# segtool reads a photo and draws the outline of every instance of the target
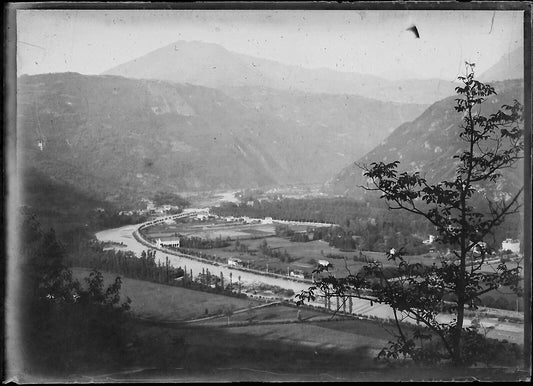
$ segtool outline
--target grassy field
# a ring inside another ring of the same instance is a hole
[[[286,275],[289,270],[303,270],[309,279],[318,260],[327,259],[333,266],[329,271],[336,276],[345,276],[349,272],[356,273],[367,263],[360,261],[354,260],[354,256],[359,257],[359,251],[345,252],[336,248],[330,247],[328,243],[321,240],[306,242],[292,242],[286,238],[274,236],[275,225],[256,224],[252,225],[220,222],[216,223],[194,221],[170,225],[163,224],[148,228],[149,235],[153,237],[175,237],[174,234],[195,235],[199,237],[213,239],[218,237],[243,238],[239,242],[247,247],[250,252],[240,252],[236,246],[236,241],[231,241],[229,246],[224,248],[200,249],[195,251],[226,259],[236,257],[244,261],[244,266],[264,271],[268,268],[269,272]],[[510,309],[516,309],[517,299],[516,295],[502,289],[485,294],[482,298],[487,299],[487,305]],[[287,252],[291,259],[290,264],[277,258],[264,255],[259,251],[259,246],[266,240],[268,246],[282,253]],[[437,262],[435,253],[417,256],[404,256],[409,263],[420,263],[429,266]],[[388,261],[385,253],[364,251],[362,252],[368,259],[380,261],[386,266],[395,266]],[[308,226],[291,225],[292,230],[304,230]],[[334,255],[342,258],[333,258],[327,255]],[[519,299],[518,306],[522,310]],[[250,237],[260,237],[255,239]]]
[[[58,374],[53,378],[28,377],[20,380],[26,382],[41,380],[93,382],[145,382],[166,381],[170,382],[227,381],[360,381],[437,380],[486,380],[523,379],[524,374],[508,369],[474,369],[456,370],[444,368],[393,368],[373,360],[376,354],[391,339],[380,322],[354,319],[318,320],[327,314],[312,310],[301,310],[301,322],[297,322],[297,308],[278,305],[249,310],[255,304],[248,301],[139,281],[125,278],[122,293],[133,298],[132,311],[150,319],[130,318],[123,327],[128,333],[127,340],[111,347],[115,352],[113,360],[81,363],[82,370],[64,375]],[[204,322],[168,324],[160,321],[176,320],[201,316],[206,303],[213,307],[230,304],[245,311],[232,315],[230,327],[225,325],[225,318],[212,319],[219,324]],[[74,269],[75,276],[80,279],[90,272],[84,269]],[[105,282],[111,282],[116,275],[105,274]],[[251,320],[256,323],[243,325],[239,322]]]
[[[304,374],[309,371],[333,372],[344,371],[355,362],[355,368],[368,370],[374,367],[373,356],[386,342],[383,338],[384,330],[377,324],[370,328],[371,322],[352,320],[353,328],[342,331],[327,326],[339,321],[311,322],[317,318],[328,318],[328,314],[311,310],[302,310],[300,315],[303,322],[297,322],[297,308],[279,305],[250,309],[260,303],[150,283],[125,278],[123,282],[122,295],[131,297],[133,314],[148,318],[143,320],[130,320],[128,327],[133,337],[122,359],[131,368],[184,369],[198,374],[222,370],[249,369],[278,373]],[[231,324],[226,328],[226,317],[188,324],[161,324],[161,320],[166,321],[195,318],[202,315],[205,305],[214,308],[233,303],[236,311],[241,309],[245,312],[235,314],[230,318]],[[74,269],[75,276],[79,278],[87,276],[90,271],[83,269]],[[105,273],[105,283],[110,283],[116,275]],[[234,326],[252,320],[252,325]],[[357,331],[364,331],[365,336],[360,335]]]
[[[257,251],[260,244],[266,239],[269,247],[277,249],[281,252],[286,251],[294,261],[296,267],[302,268],[310,272],[315,266],[317,260],[327,259],[333,264],[335,274],[341,274],[346,273],[345,264],[342,258],[336,259],[328,258],[328,253],[346,258],[348,269],[353,272],[359,270],[364,263],[353,260],[354,255],[359,255],[359,251],[345,252],[329,246],[327,242],[320,240],[305,242],[292,242],[286,238],[275,237],[275,224],[247,224],[219,222],[190,221],[173,224],[160,224],[149,228],[145,231],[147,236],[155,238],[174,238],[178,234],[209,239],[221,238],[225,240],[229,237],[234,240],[238,239],[252,251]],[[259,266],[266,267],[266,263],[275,268],[286,270],[288,266],[277,259],[273,259],[258,253],[243,253],[235,251],[235,242],[233,241],[229,247],[206,250],[202,252],[227,258],[238,257],[247,262],[254,262]],[[387,265],[388,263],[385,253],[364,251],[364,253],[368,258],[380,261]],[[419,262],[427,264],[433,264],[432,258],[421,256],[410,256],[406,258],[411,262]],[[309,227],[302,225],[290,225],[291,229],[295,231],[303,231]]]
[[[271,350],[275,348],[294,359],[309,349],[335,350],[339,349],[357,352],[366,357],[382,347],[387,342],[383,338],[385,331],[376,323],[351,319],[354,328],[341,332],[334,328],[328,328],[329,324],[341,323],[335,320],[331,321],[312,322],[315,320],[328,320],[332,315],[318,311],[302,309],[299,314],[302,322],[298,322],[298,309],[290,306],[276,305],[253,309],[262,303],[245,299],[239,299],[162,285],[123,277],[122,298],[130,297],[132,301],[131,308],[133,314],[145,321],[146,328],[136,330],[137,341],[144,343],[138,347],[147,355],[149,347],[158,346],[149,356],[158,358],[166,364],[178,362],[182,365],[185,358],[176,352],[176,345],[186,344],[188,348],[188,354],[194,357],[187,360],[192,366],[202,366],[203,360],[199,360],[198,356],[208,356],[209,360],[221,364],[233,361],[242,362],[245,358],[247,365],[258,367],[264,362],[271,366],[274,362],[277,368],[293,368],[294,364],[280,361],[277,355],[265,359],[263,349]],[[221,330],[212,327],[226,327],[228,319],[224,316],[187,325],[178,323],[171,329],[163,328],[160,322],[181,321],[204,317],[206,308],[211,310],[210,315],[219,313],[225,305],[232,307],[236,311],[230,318],[230,326]],[[90,270],[74,267],[73,272],[77,279],[89,276]],[[104,273],[105,285],[110,284],[117,275]],[[219,353],[216,360],[212,356],[214,351]],[[359,335],[358,331],[364,331],[365,336]],[[346,318],[334,317],[338,320]],[[374,325],[373,329],[367,326]]]
[[[330,314],[310,309],[301,309],[299,310],[295,307],[283,305],[272,305],[272,306],[257,308],[251,308],[235,313],[230,317],[229,326],[235,325],[239,326],[245,323],[251,324],[274,323],[291,323],[300,321],[307,322],[318,320],[330,320],[332,317],[336,320],[347,319],[347,317],[339,316],[333,316]],[[204,326],[227,325],[227,317],[223,316],[222,317],[196,323]],[[299,314],[300,319],[297,318]]]
[[[267,340],[281,342],[295,346],[305,346],[317,349],[328,349],[356,351],[364,348],[371,357],[375,356],[387,343],[386,334],[376,323],[376,330],[375,334],[369,335],[359,333],[356,326],[350,331],[340,331],[330,326],[343,322],[333,321],[328,321],[319,325],[315,323],[294,323],[282,325],[272,325],[246,326],[235,328],[231,328],[230,331],[235,334],[252,335],[260,337]],[[360,324],[350,320],[348,323],[355,325]]]
[[[327,373],[338,375],[340,371],[352,370],[370,370],[377,367],[373,362],[371,350],[368,346],[369,341],[345,334],[341,338],[336,330],[333,335],[326,329],[309,324],[291,324],[251,326],[233,328],[183,327],[170,329],[151,324],[137,330],[137,341],[146,344],[133,346],[138,358],[144,358],[142,365],[160,368],[180,368],[204,374],[226,370],[252,370],[263,375],[262,379],[275,379],[276,374],[304,375],[309,372],[314,374]],[[350,338],[352,343],[339,348],[335,346]],[[378,345],[382,342],[377,340],[371,343]],[[240,377],[234,380],[244,380]]]
[[[174,237],[175,233],[190,237],[198,237],[214,239],[220,237],[223,239],[229,237],[233,239],[249,239],[255,237],[265,237],[275,235],[275,226],[268,224],[248,224],[230,223],[222,222],[218,223],[198,221],[192,222],[185,222],[173,224],[161,224],[150,227],[145,231],[147,236],[154,237]]]
[[[133,279],[122,277],[121,299],[124,301],[128,297],[132,300],[131,309],[134,314],[143,318],[164,321],[178,321],[194,319],[221,313],[223,308],[233,306],[236,310],[243,309],[261,304],[257,301],[237,298],[191,290],[183,288],[169,286]],[[89,275],[90,270],[83,268],[73,268],[73,274],[79,280]],[[110,273],[103,273],[105,286],[109,285],[117,275]]]

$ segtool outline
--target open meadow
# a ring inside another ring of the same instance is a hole
[[[190,248],[194,252],[207,254],[224,260],[235,258],[242,260],[243,266],[266,271],[282,274],[286,274],[292,270],[301,270],[307,278],[311,278],[311,273],[317,266],[318,260],[328,260],[331,264],[330,272],[336,275],[346,275],[349,271],[353,273],[358,271],[365,263],[365,256],[369,261],[376,260],[382,262],[385,266],[392,265],[387,260],[386,253],[367,251],[346,251],[330,246],[325,240],[313,240],[305,242],[291,241],[289,237],[280,237],[275,234],[275,224],[245,224],[238,222],[227,222],[223,220],[216,220],[200,221],[188,220],[171,224],[161,224],[155,225],[143,231],[146,236],[153,239],[159,238],[163,240],[179,237],[195,237],[205,240],[222,240],[230,245],[224,247],[204,249]],[[407,261],[431,265],[436,260],[430,256],[408,256]],[[298,224],[290,224],[290,230],[297,232],[304,232],[309,226]],[[261,247],[265,242],[272,253],[267,255],[261,251]]]
[[[275,226],[271,224],[246,224],[222,221],[181,221],[170,224],[161,224],[155,225],[146,230],[146,235],[153,238],[171,238],[179,235],[187,237],[198,237],[206,239],[213,239],[220,238],[226,240],[228,237],[234,240],[241,239],[249,239],[261,237],[266,237],[275,235]]]
[[[298,322],[296,308],[279,305],[250,309],[260,303],[123,278],[122,295],[132,298],[132,312],[135,317],[129,319],[124,327],[128,332],[129,340],[113,345],[108,361],[97,368],[87,366],[83,371],[81,380],[101,382],[146,382],[166,380],[170,382],[225,381],[380,381],[452,379],[457,380],[486,379],[516,379],[521,375],[508,370],[474,369],[461,370],[418,367],[416,371],[411,368],[389,367],[373,358],[389,341],[388,326],[376,321],[337,317],[332,320],[330,315],[314,310],[302,310]],[[187,323],[178,321],[202,316],[202,307],[206,305],[235,305],[235,313],[231,316],[229,326],[225,315],[208,320]],[[77,278],[85,277],[90,271],[76,268],[73,272]],[[104,273],[106,285],[112,281],[116,275]],[[80,374],[72,374],[72,380],[80,380]],[[195,306],[195,302],[201,302],[202,306]]]
[[[346,251],[330,246],[325,240],[313,240],[305,242],[291,241],[289,237],[275,236],[275,224],[243,224],[239,222],[227,222],[223,220],[195,221],[190,221],[171,224],[160,224],[146,229],[146,235],[150,237],[173,238],[179,236],[198,237],[204,240],[213,240],[217,238],[225,241],[228,245],[224,247],[204,249],[189,249],[192,251],[209,255],[223,261],[236,258],[241,259],[243,267],[283,275],[287,275],[292,271],[301,271],[307,279],[312,279],[312,272],[317,266],[318,260],[326,260],[332,265],[328,271],[337,276],[344,276],[350,273],[355,274],[366,264],[365,259],[369,261],[377,260],[385,266],[394,266],[383,252],[363,251]],[[522,310],[521,301],[510,288],[506,287],[491,291],[481,296],[483,305],[511,310]],[[438,256],[435,252],[422,255],[404,257],[408,263],[418,263],[429,266],[438,262]],[[497,264],[485,264],[483,269],[488,272],[497,272]],[[303,232],[308,226],[291,224],[290,230]],[[262,248],[265,243],[271,253],[267,255]]]
[[[182,368],[190,370],[251,368],[297,373],[305,369],[328,371],[342,368],[349,361],[359,362],[355,368],[371,368],[373,355],[386,344],[385,331],[379,323],[332,315],[317,310],[303,309],[298,313],[298,308],[279,304],[270,305],[247,299],[240,299],[126,278],[122,278],[121,298],[125,300],[127,296],[132,300],[131,311],[133,318],[127,323],[133,337],[124,359],[135,366],[165,368]],[[75,267],[72,271],[77,280],[89,276],[90,270]],[[105,285],[111,284],[116,276],[111,273],[103,273]],[[233,309],[229,325],[227,316],[220,315],[224,307]],[[192,319],[205,318],[205,308],[211,309],[208,316],[219,316],[192,322]],[[337,323],[350,323],[353,327],[345,327],[340,332]]]
[[[122,279],[121,302],[125,302],[128,297],[132,300],[131,311],[135,316],[145,319],[173,322],[189,320],[221,314],[224,307],[232,307],[237,310],[260,305],[256,300],[236,298],[187,289],[185,288],[164,285],[124,277],[120,275]],[[91,270],[83,268],[73,268],[73,275],[79,280],[89,276]],[[103,272],[105,288],[112,283],[117,275],[107,272]]]

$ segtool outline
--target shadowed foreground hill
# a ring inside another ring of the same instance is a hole
[[[203,190],[266,186],[294,183],[321,183],[355,156],[374,146],[401,122],[415,118],[424,106],[387,103],[358,97],[276,92],[262,89],[243,95],[234,90],[235,97],[230,97],[221,91],[204,87],[158,81],[136,80],[113,76],[86,76],[74,73],[22,76],[18,83],[18,111],[17,120],[20,143],[20,160],[25,167],[34,169],[58,182],[73,185],[100,198],[118,200],[129,195],[144,196],[155,190]],[[270,99],[264,97],[264,93],[271,95]]]
[[[381,322],[369,320],[345,319],[339,316],[332,319],[330,314],[323,314],[321,320],[297,319],[295,308],[286,306],[269,307],[253,310],[245,308],[249,300],[221,296],[127,278],[123,278],[121,297],[132,296],[132,310],[122,324],[121,339],[111,336],[112,344],[105,344],[97,354],[86,347],[66,344],[71,353],[68,372],[62,368],[63,363],[45,366],[43,358],[52,357],[54,353],[45,346],[42,350],[41,362],[21,368],[19,381],[26,382],[44,381],[77,382],[135,382],[262,381],[334,381],[465,380],[473,378],[487,380],[518,380],[521,375],[511,367],[463,369],[399,366],[387,366],[385,362],[374,360],[376,353],[386,344],[389,337],[388,327]],[[210,312],[216,313],[215,303],[221,306],[229,302],[241,302],[243,313],[231,316],[232,322],[228,327],[225,316],[220,316],[221,324],[210,326],[167,320],[166,316],[171,312],[179,320],[197,313],[201,318],[207,298],[210,303]],[[76,336],[75,325],[69,323],[65,326],[53,325],[54,332],[62,338],[66,328]],[[160,310],[148,303],[154,294],[164,294],[157,299]],[[86,269],[74,268],[75,277],[84,277],[89,273]],[[180,315],[194,297],[200,304]],[[116,275],[105,273],[105,286],[112,282]],[[321,314],[319,311],[302,309],[302,314]],[[83,331],[78,335],[89,335]],[[152,313],[144,314],[150,308]],[[293,320],[286,319],[289,314]]]

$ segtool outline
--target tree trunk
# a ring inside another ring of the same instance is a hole
[[[461,195],[461,222],[462,232],[460,241],[461,245],[460,263],[459,276],[456,289],[457,303],[457,318],[453,340],[453,359],[454,365],[459,366],[462,364],[462,357],[461,353],[462,349],[462,331],[464,320],[465,293],[465,278],[466,268],[467,246],[468,241],[464,230],[467,226],[466,215],[466,194],[464,189]],[[467,179],[467,187],[469,187],[470,173]],[[472,143],[471,141],[470,151],[473,152]]]
[[[453,352],[453,356],[452,360],[456,366],[460,366],[462,363],[462,357],[461,353],[462,347],[462,331],[464,320],[464,300],[460,299],[457,303],[457,321],[454,339]]]

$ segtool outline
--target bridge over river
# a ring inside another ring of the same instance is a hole
[[[296,293],[306,290],[311,285],[310,281],[297,280],[279,275],[266,275],[262,272],[244,269],[234,269],[224,264],[217,263],[173,251],[158,248],[140,237],[139,230],[155,224],[178,218],[196,215],[200,211],[188,210],[180,214],[162,217],[146,223],[126,226],[106,230],[96,233],[97,240],[125,244],[121,249],[129,250],[140,256],[142,252],[148,249],[157,249],[156,259],[164,263],[167,256],[169,263],[175,267],[181,267],[193,272],[195,276],[207,268],[213,274],[219,276],[221,272],[226,278],[232,273],[234,282],[240,278],[243,286],[262,283],[292,290]],[[486,317],[481,320],[481,325],[485,327],[491,327],[488,331],[487,336],[519,343],[523,341],[523,324],[498,321],[498,317]],[[368,300],[353,299],[352,314],[377,317],[383,319],[394,319],[393,310],[387,305],[375,303],[371,304]],[[310,305],[325,307],[324,302],[310,302]],[[448,321],[451,316],[442,314],[442,321]],[[469,319],[465,319],[465,327],[471,324]],[[331,307],[336,309],[336,302],[332,301]],[[509,310],[503,313],[509,314]]]

